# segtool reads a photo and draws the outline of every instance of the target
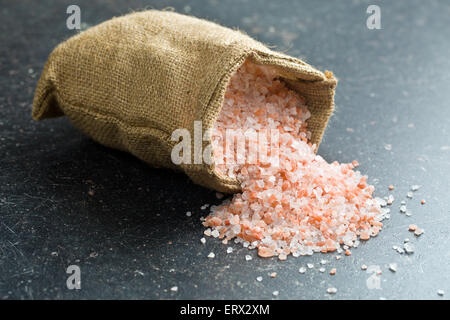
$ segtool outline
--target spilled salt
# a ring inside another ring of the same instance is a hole
[[[357,246],[359,238],[366,240],[377,235],[381,229],[384,216],[379,202],[371,196],[375,188],[367,183],[367,177],[353,169],[359,164],[355,161],[347,164],[329,163],[314,152],[316,146],[307,142],[312,134],[308,131],[306,121],[311,115],[304,98],[289,88],[279,78],[275,69],[246,62],[233,74],[226,92],[223,105],[211,136],[215,169],[218,174],[239,180],[242,191],[220,205],[213,207],[203,224],[213,230],[205,234],[233,240],[250,249],[256,248],[260,257],[278,256],[282,261],[289,255],[311,255],[316,252],[342,252],[341,246]],[[230,130],[240,132],[233,139],[241,137],[244,145],[237,143],[229,147],[228,134]],[[351,255],[350,251],[346,248],[345,255]]]

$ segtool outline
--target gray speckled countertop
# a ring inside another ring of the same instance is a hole
[[[369,30],[366,26],[368,1],[232,1],[28,1],[20,0],[0,5],[0,244],[0,297],[25,299],[42,298],[116,298],[271,299],[273,291],[278,290],[280,299],[448,299],[450,295],[450,253],[448,236],[450,227],[450,3],[446,1],[376,1],[381,9],[382,30]],[[333,70],[340,80],[336,95],[336,109],[318,153],[330,161],[348,162],[356,158],[361,164],[360,169],[376,187],[376,196],[388,196],[387,185],[395,185],[391,217],[378,237],[360,245],[351,256],[336,260],[336,254],[317,254],[310,257],[290,258],[286,261],[258,259],[255,252],[233,245],[235,252],[226,255],[226,246],[209,237],[205,245],[199,241],[204,230],[198,218],[207,214],[199,208],[206,203],[218,203],[214,192],[195,185],[183,174],[150,167],[129,155],[100,146],[73,128],[65,118],[39,122],[32,121],[30,114],[34,88],[47,56],[58,43],[75,33],[66,28],[66,9],[69,4],[78,4],[81,9],[82,24],[86,27],[137,9],[174,7],[178,11],[209,19],[231,27],[238,27],[260,40],[294,56],[299,56],[318,68]],[[82,290],[67,290],[65,268],[74,264],[81,268]],[[412,255],[400,254],[392,249],[392,245],[402,245],[406,237],[416,247]],[[411,222],[426,230],[418,239],[406,230]],[[361,270],[361,264],[379,267],[383,272],[379,276]],[[412,217],[399,213],[400,200],[407,200]],[[405,197],[412,184],[422,185],[410,201]],[[316,267],[301,275],[298,268],[312,262]],[[321,259],[328,260],[325,274],[318,271]],[[388,263],[398,263],[397,272],[388,271]],[[327,287],[337,287],[335,296],[326,293]],[[335,277],[328,274],[331,267],[338,269]],[[215,260],[205,257],[212,251],[216,253]],[[438,288],[446,291],[443,297],[437,295]],[[270,272],[277,272],[277,278],[268,277]],[[246,253],[255,258],[245,262]],[[171,286],[178,286],[178,292],[171,292]],[[256,277],[262,275],[263,281],[257,282]],[[192,218],[184,215],[192,210]]]

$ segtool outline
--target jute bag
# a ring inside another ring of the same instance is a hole
[[[311,142],[318,145],[334,108],[334,92],[337,81],[330,72],[322,73],[300,60],[274,51],[239,31],[232,30],[207,21],[171,12],[153,10],[134,13],[106,21],[79,34],[58,45],[50,55],[39,80],[34,98],[32,115],[35,120],[66,115],[77,128],[103,145],[129,152],[153,166],[182,169],[195,183],[223,192],[233,193],[241,190],[238,181],[215,173],[214,165],[202,164],[188,164],[174,165],[170,157],[173,146],[179,142],[171,141],[171,134],[175,129],[186,128],[193,134],[193,122],[200,119],[204,131],[213,127],[220,111],[225,91],[231,75],[247,59],[257,64],[264,64],[276,67],[282,79],[292,88],[300,92],[306,99],[312,115],[307,124],[312,134]],[[204,141],[205,146],[211,142]]]

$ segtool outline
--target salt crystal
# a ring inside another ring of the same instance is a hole
[[[260,282],[264,279],[263,278],[262,276],[258,276],[257,278],[256,276],[256,280],[259,282]]]
[[[273,296],[278,296],[279,295],[279,291],[273,291],[272,295],[273,293]]]
[[[363,264],[361,267],[362,270],[367,270],[368,266],[367,268],[367,265]]]
[[[332,294],[338,293],[337,292],[337,288],[331,287],[327,289],[327,293]]]
[[[404,249],[406,252],[406,253],[410,254],[414,253],[415,249],[414,245],[413,245],[410,243],[405,243],[404,245]]]
[[[391,263],[389,264],[389,268],[392,272],[396,272],[397,270],[397,264],[395,263]]]
[[[233,252],[233,248],[232,247],[228,247],[226,252],[228,253],[228,254]]]
[[[311,269],[315,266],[311,263],[308,263],[307,266],[310,270]]]
[[[186,214],[186,216],[190,217],[192,214],[190,211],[187,211]]]
[[[394,201],[395,200],[393,195],[391,194],[388,196],[387,205],[392,205],[392,204]]]
[[[299,273],[304,274],[306,272],[306,268],[304,267],[300,267],[299,269]]]
[[[279,257],[278,255],[279,260],[286,260],[287,259],[287,255],[283,253],[281,253],[280,255],[279,253]]]
[[[211,235],[215,238],[216,238],[220,235],[217,229],[214,229],[211,233]]]
[[[437,294],[440,296],[444,296],[445,292],[445,291],[441,289],[437,291]]]
[[[202,244],[205,244],[206,242],[206,240],[203,236],[200,240]]]
[[[212,259],[213,258],[215,257],[215,254],[212,252],[210,252],[207,257]]]
[[[412,185],[411,188],[412,191],[416,191],[420,189],[421,186],[419,185]]]
[[[178,291],[178,287],[177,286],[173,286],[170,290],[173,292],[177,292]]]
[[[405,205],[401,205],[403,206],[400,206],[400,212],[404,213],[408,210],[407,209]]]
[[[252,260],[252,257],[250,255],[246,255],[245,257],[246,261],[248,261]]]
[[[322,259],[320,262],[320,264],[324,265],[325,264],[329,261]]]
[[[408,198],[412,199],[413,197],[413,193],[412,192],[408,192],[407,195]]]
[[[325,273],[325,268],[321,267],[320,269],[319,267],[319,272],[323,273],[324,271]]]

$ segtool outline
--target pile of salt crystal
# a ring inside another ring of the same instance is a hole
[[[308,143],[310,137],[306,122],[310,115],[304,98],[288,88],[278,79],[276,70],[246,62],[232,77],[226,93],[224,103],[212,134],[212,141],[215,169],[222,174],[237,178],[241,185],[242,193],[236,194],[221,205],[212,207],[210,215],[203,221],[204,225],[218,231],[218,238],[233,239],[250,249],[257,248],[261,257],[277,256],[284,260],[289,253],[297,256],[323,252],[342,251],[341,246],[350,247],[359,244],[358,238],[365,240],[377,235],[381,229],[383,216],[379,200],[372,198],[374,187],[367,184],[367,177],[352,169],[359,164],[355,161],[349,164],[329,163],[314,153],[315,146]],[[227,148],[225,143],[228,129],[245,131],[252,130],[264,135],[271,130],[277,130],[279,134],[277,144],[268,138],[245,141],[245,154],[249,155],[252,151],[269,149],[268,156],[264,161],[259,153],[256,161],[237,161],[237,147]],[[278,155],[278,162],[275,166],[271,155]]]

